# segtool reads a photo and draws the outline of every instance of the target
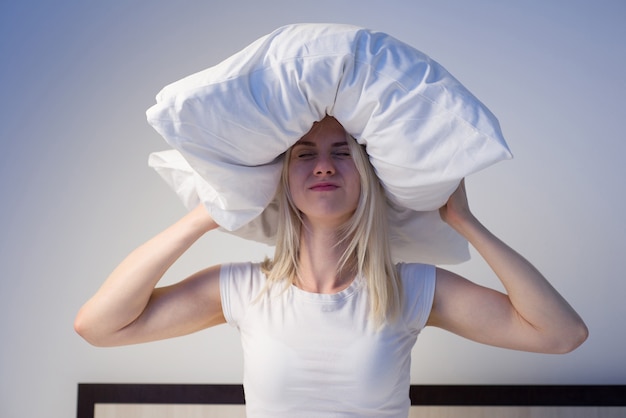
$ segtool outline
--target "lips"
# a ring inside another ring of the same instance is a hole
[[[309,190],[318,191],[331,191],[336,189],[340,187],[332,183],[325,182],[323,183],[318,183],[309,188],[311,189]]]

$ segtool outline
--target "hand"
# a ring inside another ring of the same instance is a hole
[[[465,223],[474,219],[470,209],[467,197],[465,185],[465,180],[463,179],[455,191],[450,196],[446,204],[439,209],[439,212],[442,220],[457,230]]]

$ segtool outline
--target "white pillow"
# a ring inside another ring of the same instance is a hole
[[[386,34],[347,25],[327,24],[298,24],[283,27],[261,38],[223,62],[165,87],[157,96],[157,103],[147,111],[148,121],[183,157],[189,167],[173,169],[194,172],[195,184],[203,183],[197,199],[203,202],[216,221],[226,230],[264,242],[271,242],[273,237],[272,203],[280,175],[281,155],[326,114],[333,116],[366,148],[371,161],[396,208],[393,212],[392,226],[403,225],[393,236],[396,259],[442,263],[461,261],[467,258],[467,246],[439,218],[437,209],[444,204],[461,179],[500,160],[512,157],[492,113],[441,66],[422,53]],[[151,166],[163,165],[161,172],[173,170],[165,162],[170,156],[153,156]],[[420,231],[425,235],[414,236],[411,231]]]

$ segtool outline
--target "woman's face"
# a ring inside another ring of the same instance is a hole
[[[343,127],[333,117],[327,117],[313,125],[312,129],[297,142],[292,148],[289,159],[288,175],[289,187],[294,204],[302,213],[305,221],[316,222],[322,222],[338,226],[346,222],[353,214],[357,206],[361,190],[360,177],[352,158],[347,140],[353,140],[347,136]]]

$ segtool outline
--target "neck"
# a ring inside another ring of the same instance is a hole
[[[348,287],[354,278],[355,274],[355,263],[349,261],[342,271],[338,271],[338,266],[346,246],[339,242],[339,235],[336,228],[325,228],[321,227],[313,228],[309,226],[302,229],[299,259],[300,274],[295,284],[304,290],[316,293],[336,293]]]

